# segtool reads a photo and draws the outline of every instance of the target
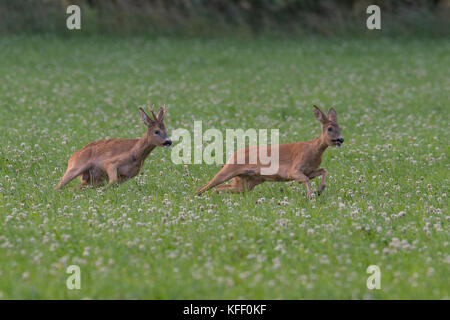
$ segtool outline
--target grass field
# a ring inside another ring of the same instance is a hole
[[[448,195],[449,187],[449,136],[450,40],[338,40],[310,39],[302,41],[262,40],[190,40],[164,39],[3,37],[0,43],[0,298],[105,299],[125,298],[192,299],[311,299],[450,298],[450,264]],[[193,120],[203,120],[203,128],[279,128],[281,144],[312,139],[320,135],[320,125],[314,118],[312,105],[336,109],[345,142],[342,148],[328,148],[321,167],[328,169],[328,186],[323,195],[308,201],[304,186],[294,183],[266,183],[243,195],[212,194],[195,197],[195,190],[218,172],[219,165],[174,165],[170,159],[170,149],[156,148],[147,160],[140,175],[116,188],[76,190],[77,180],[58,193],[52,189],[64,172],[70,155],[88,143],[106,137],[133,138],[144,134],[137,107],[149,102],[168,105],[166,124],[169,131],[178,128],[193,129]],[[81,267],[81,290],[66,289],[67,266],[74,264]],[[381,290],[368,290],[366,285],[368,265],[378,265],[381,270]]]

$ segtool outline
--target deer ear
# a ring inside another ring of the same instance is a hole
[[[330,121],[337,122],[337,114],[334,108],[330,108],[329,112],[328,113],[328,118]]]
[[[163,107],[161,108],[160,108],[158,113],[157,116],[157,121],[162,122],[164,118],[166,111],[167,110]]]
[[[151,124],[152,120],[150,118],[145,112],[142,108],[139,108],[140,114],[140,118],[143,123],[147,126],[149,126]]]
[[[314,105],[314,113],[318,121],[324,124],[327,122],[328,122],[328,118],[325,115],[318,107]]]

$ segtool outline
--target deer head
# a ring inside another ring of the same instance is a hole
[[[151,115],[152,113],[153,119],[151,119],[145,111],[141,108],[139,108],[141,121],[147,126],[147,133],[149,141],[149,144],[168,147],[171,146],[172,142],[168,136],[167,137],[167,132],[163,122],[164,117],[166,110],[163,106],[160,108],[156,116],[154,112],[148,105]]]
[[[321,123],[322,129],[322,136],[325,143],[329,146],[333,146],[340,147],[343,142],[344,142],[344,138],[342,137],[340,132],[340,128],[337,122],[337,114],[334,108],[330,108],[327,116],[316,106],[314,104],[314,113],[317,120]]]

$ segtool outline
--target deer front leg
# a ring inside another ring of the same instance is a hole
[[[317,176],[322,176],[321,184],[320,185],[317,191],[317,194],[320,195],[324,190],[326,186],[326,177],[327,173],[325,169],[319,169],[315,171],[308,177],[311,179]]]
[[[310,180],[307,176],[300,172],[299,172],[292,174],[292,178],[297,181],[301,183],[304,183],[307,189],[307,196],[310,200],[313,196],[312,191],[311,192]]]
[[[110,164],[106,166],[106,172],[108,176],[108,183],[105,188],[107,188],[111,187],[111,186],[119,183],[117,168],[118,167],[114,164]]]

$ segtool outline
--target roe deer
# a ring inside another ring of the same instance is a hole
[[[168,138],[163,121],[166,109],[161,107],[157,116],[151,108],[153,119],[148,116],[141,107],[139,108],[141,121],[146,125],[147,129],[143,137],[139,139],[117,139],[115,138],[93,142],[73,154],[68,162],[68,169],[55,188],[57,191],[67,184],[76,177],[80,176],[81,183],[81,187],[88,185],[99,185],[103,184],[105,179],[108,178],[108,186],[116,183],[120,183],[133,177],[138,174],[145,160],[152,150],[157,146],[162,146],[169,147],[173,142]]]
[[[261,168],[266,167],[261,162],[259,149],[264,147],[249,147],[237,151],[230,157],[228,161],[212,180],[196,191],[198,194],[215,187],[217,191],[225,191],[238,193],[247,190],[251,190],[256,186],[266,181],[290,181],[295,180],[306,185],[308,198],[312,198],[312,193],[310,183],[310,179],[318,176],[322,176],[321,184],[317,192],[319,196],[325,188],[326,174],[325,169],[317,169],[321,163],[321,155],[328,146],[335,146],[340,147],[344,140],[340,133],[340,129],[337,122],[337,112],[332,108],[330,109],[327,116],[314,104],[314,115],[321,124],[322,130],[321,136],[311,141],[292,143],[265,147],[268,156],[271,156],[271,149],[277,147],[279,152],[278,169],[274,174],[266,175],[261,174]],[[241,163],[237,162],[238,154],[245,157],[245,162]],[[250,157],[257,160],[255,164],[248,164]],[[230,184],[219,185],[231,179],[233,179]],[[249,154],[257,151],[256,157]]]

